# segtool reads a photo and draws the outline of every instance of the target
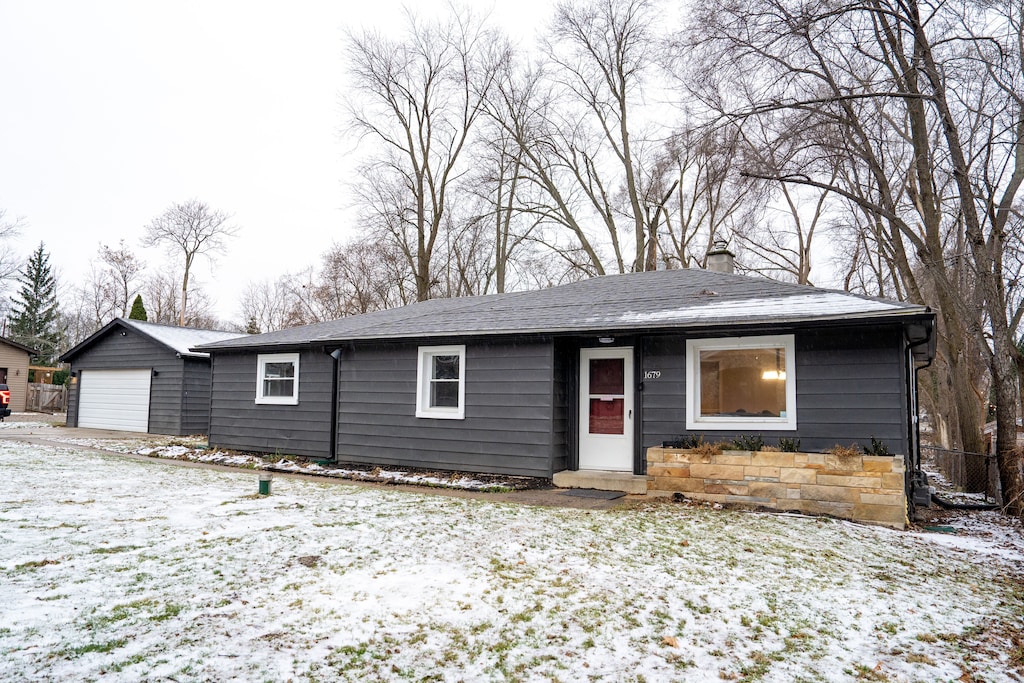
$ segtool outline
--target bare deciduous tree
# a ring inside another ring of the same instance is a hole
[[[144,268],[145,264],[129,250],[122,238],[117,249],[113,249],[101,243],[99,247],[99,256],[101,261],[107,265],[109,278],[112,284],[111,291],[114,299],[112,303],[114,308],[120,311],[119,315],[127,317],[132,301],[132,295],[136,293],[136,283]]]
[[[396,41],[374,32],[349,33],[347,54],[356,97],[350,101],[350,120],[354,130],[379,145],[364,166],[362,197],[364,217],[401,248],[415,279],[417,300],[430,299],[435,282],[435,254],[459,177],[465,171],[464,154],[499,65],[505,54],[500,40],[467,10],[460,10],[443,22],[425,23],[409,13],[405,38]]]
[[[8,219],[6,209],[0,209],[0,285],[16,276],[21,266],[21,261],[8,243],[19,234],[25,223],[23,218]]]
[[[178,324],[185,327],[188,316],[189,292],[189,280],[192,273],[192,267],[197,256],[213,254],[224,251],[226,238],[236,235],[238,228],[229,224],[231,216],[196,199],[172,205],[146,226],[142,242],[146,247],[163,246],[169,253],[183,256],[183,266],[180,290],[180,306],[178,310]]]
[[[645,71],[653,67],[656,61],[654,36],[652,26],[657,15],[648,0],[593,0],[589,2],[562,2],[557,7],[548,49],[549,55],[557,68],[555,77],[565,88],[574,106],[566,111],[571,118],[582,109],[595,124],[595,132],[580,150],[585,162],[580,168],[586,172],[583,185],[607,227],[620,272],[645,270],[647,239],[644,200],[640,186],[637,149],[639,125],[634,107],[639,106]],[[621,245],[616,218],[624,218],[633,236],[633,246]],[[618,172],[608,177],[598,171],[603,151],[610,153]],[[620,189],[624,202],[613,196]],[[616,178],[616,186],[609,181]]]
[[[189,283],[190,306],[187,314],[183,314],[181,306],[181,291],[182,273],[177,267],[152,271],[143,281],[140,292],[146,302],[148,321],[163,324],[206,329],[219,329],[222,325],[213,312],[212,302],[200,283],[193,278]]]
[[[963,444],[968,450],[979,450],[982,396],[971,383],[969,354],[985,354],[995,399],[1000,475],[1007,504],[1017,512],[1024,510],[1024,464],[1015,448],[1019,358],[1004,261],[1008,243],[1020,239],[1021,221],[1014,207],[1024,176],[1024,73],[1021,68],[1022,10],[1018,3],[955,2],[930,4],[909,0],[880,0],[838,6],[828,1],[755,0],[709,6],[698,11],[689,47],[701,52],[717,77],[745,85],[732,90],[745,96],[732,112],[748,119],[787,109],[813,119],[819,133],[807,139],[806,154],[795,156],[783,169],[751,168],[751,175],[780,183],[825,190],[854,204],[875,219],[906,296],[937,308],[940,324],[940,351],[953,375],[951,382]],[[827,171],[834,156],[842,158],[846,172],[830,176]],[[961,278],[960,264],[969,263],[971,278]],[[845,183],[857,179],[857,188]]]

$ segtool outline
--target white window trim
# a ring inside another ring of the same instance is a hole
[[[281,353],[277,354],[259,354],[257,358],[257,371],[255,404],[286,405],[297,405],[299,401],[299,353]],[[295,371],[294,375],[293,392],[291,396],[263,396],[264,386],[265,368],[268,363],[278,363],[280,362],[290,362],[294,364]]]
[[[797,423],[796,372],[794,335],[767,335],[729,338],[692,339],[686,341],[686,426],[687,430],[796,430]],[[700,416],[700,388],[699,351],[704,350],[736,350],[750,348],[783,348],[785,353],[786,383],[786,417],[766,417]]]
[[[444,419],[464,419],[465,411],[465,384],[466,370],[464,345],[454,345],[450,346],[440,346],[418,347],[416,417],[421,418]],[[440,355],[457,355],[459,360],[458,407],[430,407],[430,382],[432,357]]]

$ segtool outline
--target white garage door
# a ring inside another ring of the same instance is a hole
[[[79,379],[79,392],[78,425],[82,427],[127,431],[147,432],[148,426],[151,369],[139,370],[83,370]]]

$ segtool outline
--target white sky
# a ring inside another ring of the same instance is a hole
[[[232,214],[242,231],[212,269],[204,260],[195,272],[216,303],[215,312],[226,321],[238,318],[238,298],[247,283],[313,265],[333,241],[345,241],[354,231],[347,181],[351,178],[352,143],[340,137],[344,91],[343,34],[346,27],[399,25],[402,3],[396,0],[365,2],[112,2],[21,2],[1,0],[0,9],[0,209],[7,209],[7,218],[24,217],[27,225],[15,247],[24,256],[43,240],[63,283],[75,283],[88,271],[100,242],[114,246],[123,238],[153,269],[169,261],[160,251],[141,249],[142,227],[171,204],[195,197]],[[553,4],[550,0],[495,0],[492,17],[525,42],[546,25]],[[423,15],[447,6],[441,1],[412,2]]]

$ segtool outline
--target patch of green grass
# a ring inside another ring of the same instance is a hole
[[[171,603],[166,603],[162,611],[150,617],[150,621],[161,622],[176,617],[184,608],[184,606]]]
[[[876,626],[874,630],[883,632],[889,635],[895,635],[900,629],[900,624],[893,622],[883,622]]]
[[[113,672],[119,672],[128,667],[144,662],[147,658],[147,654],[143,652],[139,652],[120,662],[118,662],[110,666],[109,670]]]
[[[751,663],[740,668],[740,673],[745,681],[753,681],[761,678],[769,671],[771,664],[771,658],[762,652],[756,651],[751,654]]]
[[[45,559],[43,560],[30,561],[25,563],[19,564],[14,567],[15,571],[21,571],[21,570],[38,568],[43,566],[59,564],[58,560]]]
[[[70,648],[66,651],[66,655],[80,656],[86,654],[95,652],[98,653],[107,653],[124,646],[127,642],[127,639],[118,639],[100,643],[93,643],[86,645]]]
[[[112,554],[124,552],[128,552],[137,549],[141,546],[124,545],[126,546],[116,546],[95,548],[90,551],[91,554]]]

